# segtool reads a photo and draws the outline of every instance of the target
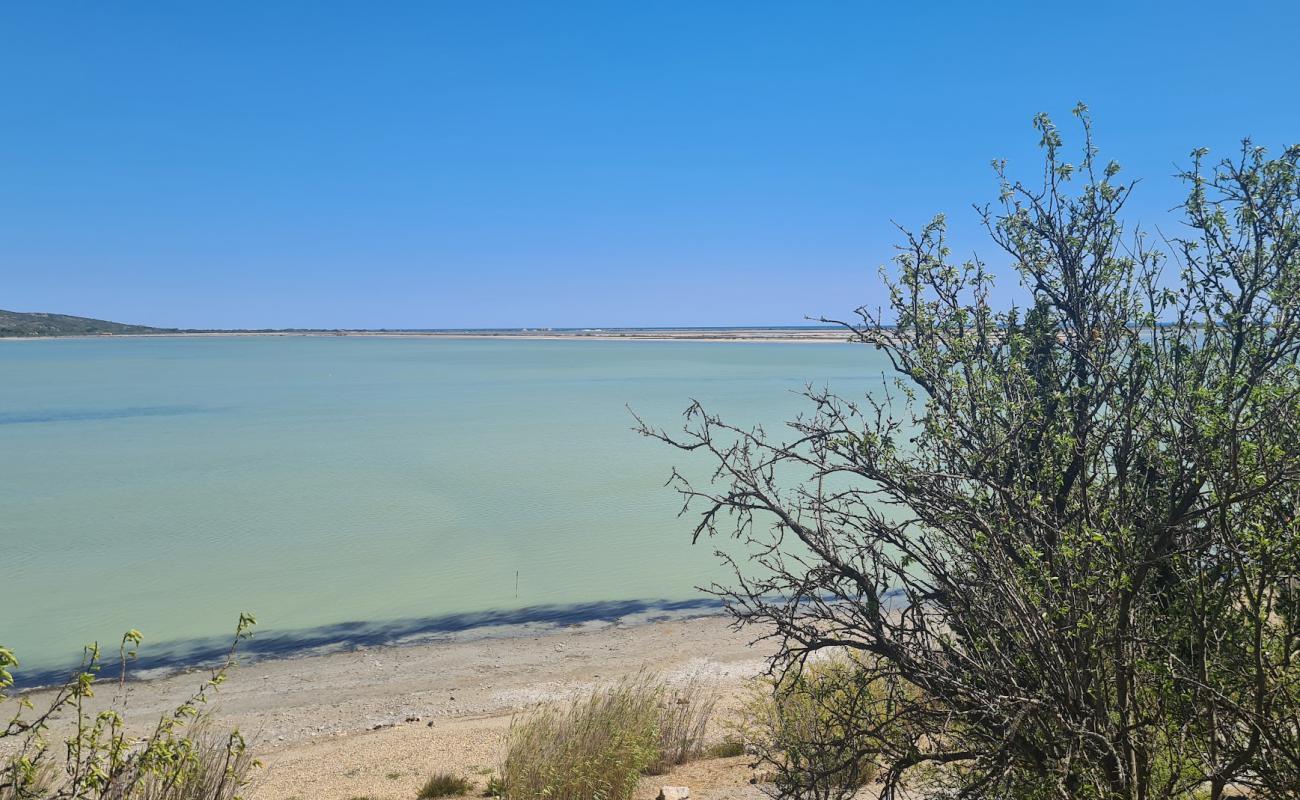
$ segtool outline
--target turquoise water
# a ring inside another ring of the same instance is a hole
[[[867,347],[831,344],[254,337],[0,341],[0,642],[19,652],[27,679],[68,664],[85,641],[113,642],[128,627],[145,631],[146,651],[177,664],[204,656],[244,609],[258,614],[258,645],[268,650],[375,641],[500,622],[561,621],[675,607],[701,597],[694,587],[721,576],[709,546],[691,547],[677,495],[662,486],[672,466],[690,459],[634,434],[628,405],[650,421],[673,425],[692,396],[738,420],[777,423],[802,408],[793,392],[809,382],[857,394],[879,385],[882,363]]]

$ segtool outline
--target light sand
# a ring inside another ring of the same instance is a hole
[[[720,736],[747,679],[761,671],[769,646],[748,644],[751,636],[730,630],[724,617],[712,616],[632,625],[584,626],[539,635],[461,640],[264,661],[236,669],[214,699],[213,714],[218,727],[237,727],[251,738],[264,765],[248,795],[251,800],[346,800],[361,797],[413,800],[420,784],[433,771],[446,770],[474,778],[482,788],[486,773],[499,763],[503,735],[515,713],[535,703],[564,698],[596,684],[649,668],[677,684],[695,677],[722,695],[713,735]],[[646,778],[638,797],[653,798],[660,785],[691,785],[693,797],[710,800],[760,797],[743,757],[690,763],[666,776]],[[203,676],[189,673],[129,685],[128,716],[136,726],[149,724],[195,689]],[[111,684],[100,689],[98,702],[108,702],[117,691]],[[40,706],[39,692],[31,697]]]

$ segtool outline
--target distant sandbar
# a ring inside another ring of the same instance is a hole
[[[263,330],[160,331],[156,333],[132,334],[108,334],[48,337],[8,337],[16,340],[28,340],[40,338],[112,338],[305,336],[471,339],[573,340],[748,342],[847,342],[852,337],[844,328],[814,327],[755,328],[662,328],[504,329],[392,330],[311,330],[307,329]]]

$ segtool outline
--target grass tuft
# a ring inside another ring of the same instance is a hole
[[[543,706],[516,720],[509,733],[499,788],[500,796],[516,800],[539,797],[558,797],[567,800],[627,800],[642,774],[659,774],[700,754],[703,748],[703,737],[715,700],[696,681],[675,689],[644,673],[595,690],[565,707]]]
[[[745,755],[745,747],[743,741],[737,738],[728,738],[711,745],[705,749],[704,756],[713,759],[729,758]]]
[[[469,793],[472,788],[472,782],[460,776],[445,772],[439,772],[430,776],[420,790],[418,796],[419,800],[425,800],[444,797],[463,796]]]
[[[646,774],[656,775],[666,772],[673,766],[679,765],[699,756],[704,751],[704,736],[716,702],[716,697],[702,686],[696,677],[680,688],[673,688],[663,684],[652,685],[647,688],[660,694],[660,709],[656,723],[658,734],[658,758],[646,770]]]

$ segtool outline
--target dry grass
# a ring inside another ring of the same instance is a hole
[[[659,758],[647,768],[646,774],[662,774],[673,766],[682,764],[700,755],[703,750],[705,732],[716,703],[716,697],[693,678],[688,684],[676,690],[663,685],[648,688],[660,694],[661,706],[657,721],[659,740]]]
[[[236,736],[225,735],[215,732],[206,720],[201,718],[191,729],[186,739],[188,750],[183,760],[174,770],[161,773],[150,773],[141,778],[130,791],[130,800],[234,800],[249,782],[252,770],[257,764],[251,753]]]
[[[644,673],[593,691],[564,708],[542,706],[514,722],[508,735],[507,752],[501,771],[500,794],[513,800],[540,797],[555,797],[570,800],[627,800],[642,774],[660,773],[701,753],[704,730],[714,705],[714,698],[695,681],[680,689],[672,689],[655,677]]]
[[[54,767],[47,762],[36,769],[34,774],[26,781],[20,779],[21,769],[15,759],[0,766],[0,800],[39,800],[52,794],[54,786]]]

